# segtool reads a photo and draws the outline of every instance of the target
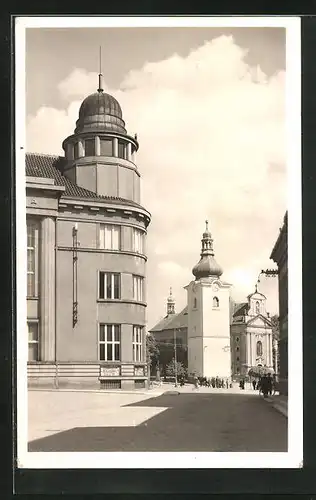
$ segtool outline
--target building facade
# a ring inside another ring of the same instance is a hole
[[[269,315],[266,310],[266,298],[263,294],[259,292],[256,285],[255,292],[247,297],[247,302],[235,305],[235,313],[234,311],[231,327],[232,366],[232,375],[234,379],[244,378],[248,376],[249,369],[256,366],[265,366],[274,370],[273,349],[272,326]]]
[[[140,205],[140,174],[136,164],[136,154],[139,146],[137,138],[127,134],[119,103],[102,89],[102,75],[99,76],[99,90],[82,101],[74,133],[63,141],[64,157],[26,153],[27,247],[27,319],[29,340],[28,377],[29,385],[52,384],[59,386],[73,384],[126,389],[145,386],[147,378],[145,343],[146,325],[146,236],[151,214]]]
[[[280,394],[287,395],[288,393],[288,247],[287,238],[288,215],[287,211],[284,217],[283,224],[278,237],[271,254],[270,258],[277,264],[278,270],[279,309],[279,341],[278,345],[279,357],[279,386]]]

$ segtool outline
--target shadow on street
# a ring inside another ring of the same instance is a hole
[[[135,451],[230,452],[287,452],[287,419],[258,396],[237,394],[208,394],[195,392],[191,394],[169,395],[163,395],[127,405],[124,407],[166,407],[166,410],[134,427],[78,427],[30,442],[28,448],[30,452],[41,451],[59,452],[116,451]]]

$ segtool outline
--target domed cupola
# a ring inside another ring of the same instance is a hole
[[[98,91],[85,98],[82,103],[79,110],[79,117],[76,123],[75,134],[87,132],[99,132],[101,131],[112,132],[126,135],[125,123],[122,117],[122,112],[119,102],[112,96],[104,92],[102,86],[102,75],[100,72],[99,79],[99,86]]]
[[[208,228],[208,221],[206,221],[206,229],[203,234],[202,241],[201,257],[200,261],[196,264],[192,270],[192,272],[196,279],[211,277],[220,277],[224,271],[222,269],[216,261],[214,257],[213,245],[213,241],[212,236]]]

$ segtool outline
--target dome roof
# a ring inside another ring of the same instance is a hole
[[[258,299],[259,300],[266,299],[265,295],[263,295],[263,294],[259,292],[255,292],[255,293],[249,295],[248,298],[250,298],[254,300]]]
[[[83,100],[79,110],[79,117],[76,123],[75,133],[90,132],[98,132],[102,131],[118,133],[125,135],[127,134],[125,127],[125,123],[122,117],[122,111],[120,105],[116,99],[111,95],[99,90],[99,91],[90,95]]]
[[[208,228],[208,221],[205,221],[206,227],[202,237],[202,242],[201,257],[200,261],[196,264],[192,270],[193,275],[198,279],[208,277],[219,277],[223,274],[223,270],[216,261],[214,257],[213,245],[213,241],[212,236]]]
[[[252,299],[254,300],[258,299],[259,300],[266,299],[266,296],[258,291],[258,284],[256,284],[255,288],[255,292],[249,295],[248,294],[248,299]]]
[[[202,257],[200,261],[196,264],[192,270],[193,275],[198,279],[206,277],[220,277],[223,273],[221,266],[217,263],[213,256],[207,255]]]

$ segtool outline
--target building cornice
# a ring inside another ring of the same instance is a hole
[[[124,215],[131,215],[145,219],[148,225],[151,220],[151,214],[145,209],[140,206],[135,206],[127,204],[123,202],[117,201],[98,200],[90,199],[89,200],[81,198],[75,197],[61,197],[59,201],[59,208],[68,208],[75,209],[76,211],[85,209],[86,208],[93,210],[94,209],[102,209],[109,213],[121,212]]]

